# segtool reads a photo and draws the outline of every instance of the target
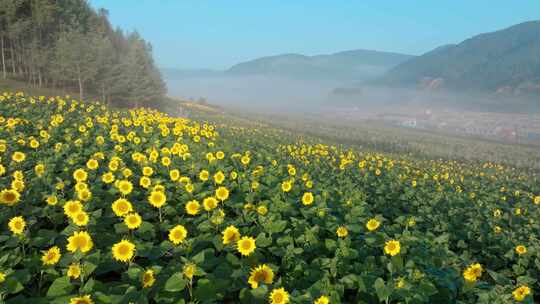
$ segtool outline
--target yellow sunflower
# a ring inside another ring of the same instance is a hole
[[[124,222],[129,229],[136,229],[140,227],[142,223],[142,219],[140,215],[137,213],[130,213],[126,215],[124,219]]]
[[[204,208],[206,211],[210,211],[216,208],[218,203],[218,201],[213,197],[208,197],[203,200],[203,204]]]
[[[145,271],[142,276],[142,280],[143,288],[148,288],[152,286],[155,282],[156,280],[154,275],[154,271],[150,269],[149,269]]]
[[[83,182],[87,180],[88,175],[87,173],[84,169],[80,168],[73,172],[73,178],[78,182]]]
[[[71,298],[69,304],[92,304],[94,303],[89,295],[84,295],[86,296],[78,297]]]
[[[348,235],[348,231],[346,227],[342,226],[341,226],[337,228],[336,233],[338,237],[343,238],[347,236]]]
[[[396,240],[390,240],[385,243],[384,252],[389,255],[392,256],[394,256],[400,253],[401,249],[400,242]]]
[[[523,245],[519,245],[515,247],[515,251],[518,255],[522,255],[526,253],[527,253],[527,248]]]
[[[249,285],[250,283],[251,288],[255,289],[258,288],[258,287],[261,282],[268,285],[273,283],[274,273],[271,268],[264,264],[263,264],[256,267],[251,270],[249,279],[248,280]]]
[[[244,256],[248,256],[255,251],[256,247],[256,243],[254,238],[250,237],[244,236],[237,241],[237,249],[239,253]]]
[[[91,236],[85,231],[81,231],[79,232],[74,232],[73,235],[68,238],[67,250],[73,253],[78,250],[79,250],[83,253],[85,253],[89,251],[93,248],[93,242]]]
[[[181,243],[186,239],[187,235],[187,231],[184,226],[180,225],[177,225],[169,231],[168,237],[171,242],[175,245],[177,245]]]
[[[148,198],[149,203],[153,206],[157,208],[161,208],[166,202],[167,199],[165,193],[161,191],[152,191],[149,197]]]
[[[13,234],[18,235],[22,234],[26,225],[26,223],[23,217],[22,216],[18,216],[10,219],[9,223],[8,221],[8,226],[10,230]]]
[[[190,215],[196,215],[199,213],[200,205],[198,201],[194,200],[190,201],[185,205],[185,207],[186,213]]]
[[[227,244],[233,243],[238,241],[240,237],[240,233],[238,229],[234,226],[230,225],[232,226],[228,226],[222,233],[223,237],[222,237],[224,246],[225,245],[229,245]]]
[[[377,219],[373,218],[374,219],[371,219],[366,223],[366,227],[369,231],[373,231],[377,229],[380,225],[380,223]]]
[[[135,251],[135,245],[129,241],[127,240],[122,240],[112,246],[112,254],[114,259],[118,261],[124,262],[128,262],[133,258]]]
[[[305,192],[302,197],[302,203],[305,205],[311,205],[313,203],[314,199],[314,197],[312,193],[310,192]]]
[[[72,217],[71,218],[76,225],[79,226],[85,226],[87,225],[89,221],[89,217],[87,213],[84,211],[80,211],[80,212],[76,214]]]
[[[224,201],[229,197],[229,190],[225,187],[220,187],[215,191],[215,195],[219,200]]]
[[[64,205],[63,210],[64,208],[64,212],[68,217],[73,218],[74,216],[82,211],[83,211],[83,207],[81,203],[78,201],[67,201]]]
[[[273,289],[269,297],[270,303],[271,304],[284,304],[289,303],[289,294],[284,288],[280,288],[278,289]]]
[[[82,271],[79,263],[73,263],[68,267],[67,276],[73,279],[78,279],[80,276]]]
[[[46,252],[44,252],[41,258],[43,264],[46,265],[54,265],[58,263],[61,257],[60,248],[56,246],[49,248]]]
[[[133,188],[133,187],[132,183],[127,180],[120,180],[118,183],[118,189],[123,195],[127,195],[132,192]]]
[[[527,296],[531,294],[531,291],[529,287],[527,286],[522,285],[513,291],[512,294],[515,300],[519,302],[523,301]]]
[[[20,194],[17,190],[13,189],[5,189],[0,192],[0,202],[6,205],[11,206],[15,205],[16,204],[20,201]]]
[[[314,301],[314,304],[329,304],[330,302],[329,298],[328,297],[323,295],[324,296],[321,296]]]
[[[133,209],[132,205],[127,199],[123,198],[119,198],[113,202],[111,206],[113,211],[115,215],[121,217],[132,211],[133,211]]]

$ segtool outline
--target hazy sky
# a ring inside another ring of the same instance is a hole
[[[89,0],[94,7],[108,9],[112,23],[126,30],[137,30],[153,45],[155,58],[159,66],[164,67],[223,69],[239,62],[263,56],[285,53],[320,54],[360,48],[416,54],[420,54],[443,44],[459,42],[476,34],[500,29],[524,21],[540,19],[540,0],[380,0],[376,1],[366,0],[297,0],[293,1],[281,0],[265,1],[209,0]]]

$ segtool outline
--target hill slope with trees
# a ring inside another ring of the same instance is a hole
[[[166,87],[152,57],[152,47],[136,32],[126,33],[118,28],[113,28],[108,18],[108,12],[104,9],[94,10],[85,0],[0,0],[0,79],[13,79],[26,82],[31,86],[39,88],[45,87],[78,91],[81,99],[89,95],[98,97],[105,102],[123,106],[148,106],[154,101],[162,98],[166,92]]]

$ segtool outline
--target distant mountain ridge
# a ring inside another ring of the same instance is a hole
[[[414,56],[388,52],[383,52],[367,50],[351,50],[325,55],[308,56],[299,54],[284,54],[273,56],[264,57],[237,64],[224,72],[229,75],[258,75],[273,76],[306,79],[324,79],[347,80],[359,81],[374,78],[380,76],[393,67],[414,57]]]
[[[439,47],[429,52],[402,63],[389,70],[385,75],[371,83],[375,84],[394,87],[415,87],[430,86],[436,83],[438,87],[461,90],[470,90],[500,93],[510,93],[518,95],[533,93],[540,93],[540,21],[529,21],[498,31],[477,35],[458,44]]]

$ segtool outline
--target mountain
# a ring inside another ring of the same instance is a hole
[[[420,87],[429,88],[438,87],[451,89],[498,93],[510,93],[514,95],[523,95],[533,92],[540,93],[540,21],[531,21],[523,23],[498,31],[477,35],[458,44],[439,47],[427,53],[404,62],[391,69],[383,76],[372,82],[373,84],[396,87]]]
[[[395,53],[373,51],[369,50],[352,50],[326,55],[307,56],[298,54],[285,54],[261,58],[237,64],[226,71],[226,74],[233,75],[256,75],[273,76],[298,79],[318,79],[351,80],[358,81],[375,78],[380,76],[393,67],[414,57],[413,56]]]

